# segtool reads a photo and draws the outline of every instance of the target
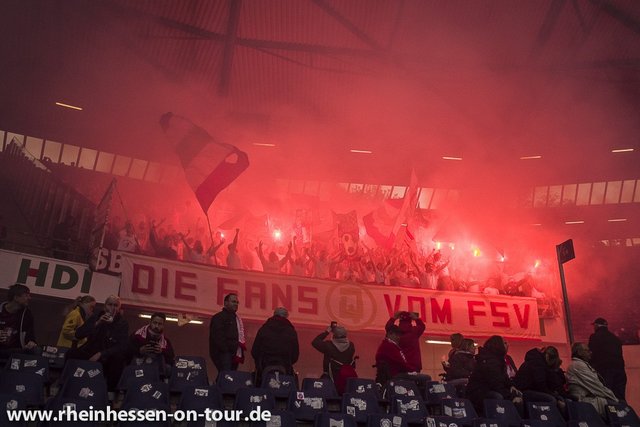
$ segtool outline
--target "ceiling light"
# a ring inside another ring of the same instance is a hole
[[[63,103],[59,102],[55,102],[55,106],[56,105],[67,108],[78,110],[84,110],[80,107],[79,107]]]
[[[543,158],[542,157],[541,155],[534,155],[530,156],[523,156],[519,158],[522,160],[539,159]]]
[[[632,152],[634,151],[634,148],[624,148],[622,149],[614,149],[610,151],[613,153]]]
[[[350,152],[355,153],[368,154],[372,154],[372,151],[368,150],[365,150],[351,149]]]
[[[564,223],[568,225],[577,224],[582,224],[586,221],[581,220],[578,220],[574,221],[567,221]]]
[[[166,321],[170,322],[174,322],[178,323],[179,319],[175,317],[167,316]],[[138,317],[141,318],[146,319],[150,319],[152,315],[148,314],[139,314]],[[187,323],[193,324],[197,324],[200,325],[204,322],[200,320],[191,320]]]
[[[540,223],[534,223],[529,225],[533,226],[542,226],[542,224]]]
[[[443,156],[442,159],[447,160],[458,160],[458,161],[462,160],[462,157],[445,156]]]
[[[613,219],[609,219],[608,222],[625,222],[628,220],[625,218],[617,218]]]
[[[267,143],[254,143],[252,144],[256,146],[269,147],[275,147],[276,145],[277,144]]]
[[[426,343],[430,344],[447,345],[451,345],[451,342],[447,341],[435,340],[428,339],[427,338]]]

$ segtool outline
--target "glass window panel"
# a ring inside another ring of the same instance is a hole
[[[143,179],[144,175],[148,162],[145,160],[137,159],[133,159],[131,166],[129,170],[128,176],[135,179]]]
[[[48,158],[54,163],[58,163],[60,158],[62,144],[57,142],[47,140],[44,143],[43,159]]]
[[[556,185],[554,186],[550,186],[549,189],[548,202],[548,206],[553,207],[555,207],[560,206],[561,200],[562,186],[560,185]]]
[[[113,174],[121,176],[126,176],[129,170],[132,158],[124,156],[116,155],[115,161],[112,172]]]
[[[293,194],[299,194],[303,193],[304,185],[304,181],[300,180],[290,180],[289,185],[289,192]]]
[[[431,202],[430,209],[438,209],[439,207],[446,199],[447,194],[448,190],[446,189],[436,189],[434,193],[433,198]]]
[[[406,191],[406,187],[404,186],[394,186],[391,193],[391,199],[400,199],[404,197]]]
[[[149,162],[144,178],[146,181],[155,182],[159,182],[161,178],[162,172],[162,164],[155,162]]]
[[[544,186],[545,187],[536,187],[534,193],[534,207],[544,207],[547,205],[548,187]]]
[[[392,189],[392,186],[386,185],[381,185],[379,190],[381,195],[383,199],[387,199],[390,198],[391,193]]]
[[[564,185],[564,187],[562,197],[562,205],[575,205],[576,201],[577,184],[567,184],[569,185]]]
[[[23,146],[24,144],[24,135],[14,133],[10,132],[7,132],[6,139],[6,143],[7,145],[13,142],[19,145],[19,146]]]
[[[90,149],[86,148],[82,148],[80,153],[79,166],[81,168],[93,170],[96,160],[97,154],[97,150]]]
[[[364,188],[364,184],[358,183],[351,183],[349,188],[349,192],[352,193],[362,193]]]
[[[598,182],[593,184],[593,187],[591,195],[591,199],[590,204],[593,205],[603,204],[606,186],[606,182]]]
[[[640,202],[640,180],[637,180],[636,185],[634,200],[634,202]]]
[[[622,181],[609,181],[606,187],[605,204],[615,204],[619,203],[621,190],[622,186]]]
[[[75,166],[77,161],[80,149],[78,146],[71,145],[67,144],[63,144],[62,155],[60,163],[67,165]]]
[[[378,186],[379,185],[369,184],[365,184],[364,189],[364,194],[369,197],[373,197],[377,194]]]
[[[632,241],[634,245],[640,245],[640,238],[632,238]]]
[[[579,183],[578,186],[576,202],[576,205],[580,206],[583,205],[587,205],[589,204],[589,200],[591,188],[591,183]]]
[[[418,202],[418,207],[421,209],[428,209],[434,192],[434,188],[421,188],[421,191],[419,195]]]
[[[620,203],[629,203],[633,201],[633,197],[635,185],[635,180],[625,180],[622,184],[622,189],[621,194]]]
[[[99,172],[111,173],[113,163],[115,158],[115,154],[104,152],[99,152],[97,161],[95,166],[95,170]]]
[[[305,184],[304,189],[304,193],[310,195],[316,195],[318,194],[319,186],[319,182],[317,181],[307,181]]]
[[[25,146],[26,151],[34,158],[40,160],[41,156],[43,141],[42,139],[33,137],[27,136]]]

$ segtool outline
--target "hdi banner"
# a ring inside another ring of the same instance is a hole
[[[98,302],[103,302],[109,295],[118,294],[120,282],[119,278],[105,274],[92,272],[87,265],[51,258],[40,257],[28,254],[4,250],[0,250],[0,287],[7,288],[16,283],[24,284],[29,287],[32,293],[68,299],[74,299],[80,295],[89,294],[95,297]]]
[[[449,334],[455,332],[477,336],[501,335],[515,338],[540,339],[540,327],[536,299],[392,287],[319,280],[303,277],[269,274],[253,271],[233,270],[204,265],[120,253],[118,266],[122,271],[121,296],[123,303],[173,312],[209,315],[220,310],[225,295],[231,292],[238,294],[240,301],[239,313],[244,319],[262,321],[271,316],[274,308],[280,306],[288,307],[292,323],[325,326],[333,319],[353,330],[383,330],[386,322],[393,313],[399,310],[416,311],[425,322],[429,334]]]

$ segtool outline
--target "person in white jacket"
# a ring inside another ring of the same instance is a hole
[[[566,374],[568,385],[568,391],[570,395],[579,401],[587,402],[593,405],[602,416],[605,416],[606,406],[609,402],[618,402],[618,400],[613,392],[605,386],[603,380],[597,372],[589,363],[591,356],[591,352],[586,344],[578,342],[573,344],[572,349],[572,360]]]

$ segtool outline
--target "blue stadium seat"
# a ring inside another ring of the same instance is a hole
[[[555,403],[537,402],[526,402],[526,413],[529,420],[539,420],[548,423],[548,425],[558,427],[565,427],[566,423]]]
[[[251,372],[237,371],[220,371],[216,380],[216,384],[223,395],[235,395],[239,389],[253,386],[253,375]]]
[[[21,427],[26,425],[26,422],[20,422],[14,421],[10,424],[8,419],[7,410],[23,410],[26,408],[26,404],[21,396],[14,393],[10,394],[1,393],[0,396],[0,426],[14,426]]]
[[[288,408],[295,416],[296,420],[301,421],[311,422],[315,420],[315,417],[318,413],[327,411],[327,404],[323,393],[316,390],[311,390],[304,392],[293,392],[290,398]]]
[[[259,407],[263,410],[271,410],[275,409],[275,399],[270,389],[249,387],[251,388],[241,388],[237,390],[235,397],[234,409],[242,410],[243,414],[247,414],[258,407]]]
[[[385,388],[383,397],[390,400],[394,397],[398,395],[417,396],[422,396],[417,385],[414,381],[403,379],[391,379],[387,384]]]
[[[76,377],[72,376],[65,382],[60,391],[56,397],[68,398],[82,400],[98,409],[104,409],[108,404],[107,384],[103,376],[97,375],[93,378],[86,375]]]
[[[366,423],[368,414],[377,414],[381,412],[377,397],[373,392],[367,391],[369,392],[358,393],[344,393],[342,397],[342,413],[353,417],[357,423]]]
[[[146,383],[160,381],[159,365],[151,364],[145,364],[143,365],[129,365],[125,367],[116,388],[119,390],[126,392],[130,387],[135,387],[143,383]]]
[[[400,415],[394,414],[372,414],[367,417],[367,427],[407,427],[408,423],[406,418]]]
[[[30,372],[8,371],[0,373],[0,394],[18,396],[23,400],[26,406],[31,407],[42,407],[44,404],[44,382],[42,376]]]
[[[330,378],[304,378],[302,382],[301,391],[307,392],[312,390],[317,392],[321,395],[326,398],[334,398],[339,397],[333,382]]]
[[[430,427],[463,427],[463,424],[461,420],[448,416],[430,416],[426,418],[425,426]]]
[[[174,364],[172,368],[169,383],[170,391],[180,393],[192,386],[203,387],[207,387],[209,383],[206,366],[206,362],[204,358],[199,356],[180,356],[175,359]]]
[[[569,422],[574,421],[580,423],[586,423],[588,427],[606,427],[606,424],[594,406],[589,403],[570,400],[566,401]]]
[[[52,411],[56,414],[68,407],[73,412],[87,411],[96,409],[90,402],[85,399],[77,398],[68,398],[57,396],[49,400],[46,405],[45,409]],[[96,421],[96,422],[62,419],[59,418],[57,421],[50,421],[46,423],[41,423],[39,427],[52,427],[56,426],[63,427],[71,426],[84,427],[97,427],[101,424]]]
[[[159,381],[157,382],[145,383],[138,386],[129,388],[125,396],[122,406],[122,410],[150,410],[165,411],[166,414],[170,413],[170,392],[168,384]],[[121,423],[120,426],[134,425],[137,427],[154,427],[158,426],[169,427],[171,418],[167,417],[167,421],[158,421],[154,422],[150,421],[137,421],[134,423]]]
[[[407,394],[404,395],[396,395],[390,398],[391,408],[391,413],[398,415],[401,415],[406,418],[408,423],[423,423],[429,413],[420,395],[411,396]]]
[[[517,427],[521,425],[522,420],[514,404],[509,400],[485,399],[483,402],[483,406],[485,417],[489,419],[504,421],[510,426]]]
[[[69,378],[89,378],[93,379],[99,377],[104,381],[104,374],[102,364],[99,362],[95,362],[86,360],[74,359],[68,359],[65,364],[59,379],[59,384],[64,384]]]
[[[50,346],[44,346],[40,355],[49,361],[49,366],[50,370],[55,370],[60,371],[64,368],[66,353],[70,349],[66,347]]]
[[[454,386],[450,384],[435,381],[427,382],[425,393],[425,402],[430,404],[439,403],[442,399],[449,398],[457,398],[456,390]]]
[[[324,412],[316,415],[314,422],[314,427],[334,427],[338,426],[343,427],[356,427],[356,422],[354,418],[348,415],[344,414],[334,413],[328,412]]]
[[[41,356],[33,354],[15,353],[9,357],[5,366],[5,370],[17,372],[27,372],[37,374],[43,378],[43,383],[47,384],[49,381],[49,360]]]
[[[638,416],[634,410],[630,406],[622,402],[612,404],[608,404],[606,410],[608,419],[611,425],[618,425],[636,427],[640,427],[640,420]]]
[[[441,399],[442,411],[442,415],[452,417],[460,421],[464,426],[472,426],[474,418],[477,418],[477,414],[470,400],[459,398],[452,399]]]
[[[195,411],[198,413],[203,414],[206,409],[219,410],[224,409],[223,405],[222,396],[216,384],[205,387],[191,386],[183,390],[178,406],[178,409],[185,411]],[[202,418],[197,421],[192,421],[188,423],[188,427],[205,427],[205,419]]]
[[[348,378],[346,382],[345,392],[353,394],[372,393],[378,398],[380,398],[380,391],[377,385],[373,379],[360,378]]]
[[[271,372],[263,375],[262,380],[261,387],[270,389],[276,398],[284,398],[288,399],[291,393],[297,391],[297,385],[295,377],[291,375],[282,374],[278,372]]]
[[[271,419],[267,422],[252,422],[250,427],[297,427],[297,423],[294,415],[292,412],[285,410],[272,410],[271,413]]]

